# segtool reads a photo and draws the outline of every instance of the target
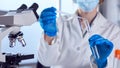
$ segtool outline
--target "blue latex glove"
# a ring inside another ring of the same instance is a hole
[[[57,32],[56,19],[56,11],[55,13],[56,9],[57,8],[51,7],[49,8],[47,8],[42,11],[39,19],[40,24],[43,29],[45,34],[51,37],[56,36]]]
[[[106,66],[107,62],[107,57],[109,56],[113,49],[113,45],[112,42],[108,41],[110,40],[105,39],[99,35],[93,35],[93,36],[89,38],[89,42],[92,53],[93,58],[94,57],[96,65],[97,63],[98,68],[104,68]],[[97,55],[94,53],[92,48],[93,48],[96,46],[99,56],[99,58],[95,56]]]

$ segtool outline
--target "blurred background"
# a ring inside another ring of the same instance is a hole
[[[116,24],[120,25],[120,0],[104,0],[105,2],[104,1],[103,6],[102,4],[100,9],[103,15],[109,20]]]
[[[36,64],[38,60],[37,59],[37,52],[39,44],[42,31],[42,29],[39,24],[40,23],[36,22],[30,26],[23,26],[21,29],[21,30],[24,34],[24,38],[27,44],[27,46],[26,47],[22,47],[21,44],[20,44],[16,42],[16,46],[14,48],[10,48],[9,45],[9,40],[7,35],[2,41],[2,48],[1,46],[2,52],[10,53],[14,53],[17,54],[15,53],[28,54],[33,54],[35,55],[34,59],[26,60],[21,62],[21,68],[36,68]],[[38,8],[37,12],[40,16],[40,12],[44,9],[48,7],[54,6],[55,7],[59,10],[64,11],[62,12],[72,13],[70,14],[74,13],[77,7],[73,4],[72,0],[0,0],[0,10],[4,10],[8,11],[11,10],[15,10],[20,6],[23,4],[26,4],[27,6],[31,6],[34,2],[39,4],[39,10]],[[100,10],[103,15],[109,20],[118,25],[120,25],[120,0],[105,0],[105,2],[100,6]],[[61,1],[61,4],[58,4],[60,3]],[[60,6],[61,5],[61,8]]]

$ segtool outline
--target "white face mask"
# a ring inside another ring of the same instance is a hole
[[[99,2],[99,0],[77,0],[75,1],[82,10],[86,12],[90,12],[95,9],[96,5],[97,6]]]

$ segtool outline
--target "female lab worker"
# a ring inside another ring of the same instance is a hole
[[[105,19],[102,15],[98,10],[100,4],[102,4],[104,0],[74,0],[75,3],[79,5],[79,7],[75,14],[73,15],[76,16],[72,19],[66,21],[69,17],[70,16],[65,16],[56,20],[56,9],[53,7],[44,9],[41,13],[39,21],[40,21],[40,24],[44,31],[44,32],[40,41],[40,44],[38,54],[39,58],[39,62],[45,66],[49,66],[51,68],[90,68],[90,56],[92,56],[93,60],[94,61],[91,61],[93,65],[95,64],[95,66],[93,66],[93,68],[97,68],[96,67],[96,64],[98,68],[105,68],[103,67],[109,68],[113,68],[113,66],[114,50],[117,48],[119,48],[120,42],[119,43],[120,37],[120,32],[119,27]],[[81,33],[80,26],[84,19],[79,21],[78,16],[82,17],[88,20],[89,23],[91,28],[92,36],[91,38],[89,33],[85,31],[83,34],[85,35],[83,36],[85,37],[81,38]],[[96,45],[97,47],[100,58],[95,59],[95,54],[91,50],[90,48]],[[89,39],[89,43],[88,41]],[[114,44],[114,48],[113,47]]]

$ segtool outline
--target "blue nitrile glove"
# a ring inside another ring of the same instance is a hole
[[[96,34],[94,35],[93,36],[89,38],[89,42],[92,53],[93,58],[94,57],[96,65],[97,63],[98,68],[104,68],[107,64],[107,57],[109,56],[113,49],[113,45],[112,42],[108,41],[110,40],[105,39],[99,35]],[[95,47],[96,46],[99,56],[99,58],[96,58],[96,53],[95,55],[92,49],[93,48]]]
[[[57,8],[51,7],[49,8],[47,8],[42,11],[39,19],[40,24],[43,29],[45,34],[51,37],[56,36],[57,32],[56,19],[56,11],[55,13],[56,9]]]

